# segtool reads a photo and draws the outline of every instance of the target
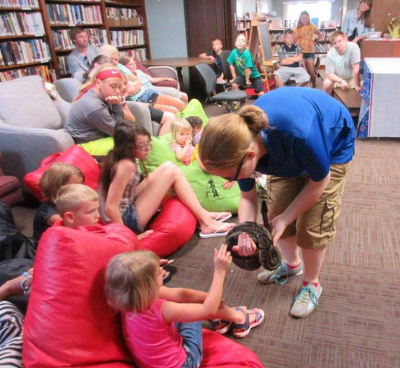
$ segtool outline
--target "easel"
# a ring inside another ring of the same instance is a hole
[[[273,74],[274,69],[274,65],[278,61],[273,59],[272,55],[271,44],[269,34],[268,26],[267,22],[259,21],[257,12],[253,14],[253,19],[251,22],[250,36],[249,43],[249,50],[253,57],[254,62],[257,63],[257,57],[259,52],[262,58],[262,68],[264,77],[264,81],[266,81],[267,89],[269,92],[269,81]]]

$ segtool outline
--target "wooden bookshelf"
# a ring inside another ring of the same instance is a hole
[[[0,43],[15,42],[21,42],[32,39],[42,39],[47,45],[50,61],[9,65],[0,65],[0,71],[16,69],[26,66],[47,64],[50,69],[54,69],[57,78],[69,76],[68,71],[61,73],[59,57],[64,58],[73,50],[73,45],[67,32],[73,27],[81,27],[88,31],[89,38],[96,46],[100,46],[101,42],[113,44],[121,51],[140,54],[140,59],[150,58],[150,49],[145,4],[145,0],[120,0],[115,2],[106,0],[20,0],[21,7],[15,5],[14,0],[10,1],[10,7],[4,6],[0,7],[0,15],[9,13],[22,12],[39,12],[43,21],[44,31],[42,35],[32,34],[12,34],[0,35]],[[114,18],[107,18],[107,14],[114,11],[119,14],[120,21],[117,25]]]
[[[50,49],[46,35],[43,16],[42,9],[38,0],[19,0],[19,6],[16,6],[16,0],[10,1],[6,3],[11,6],[4,6],[4,2],[0,8],[0,81],[9,80],[24,75],[39,74],[47,80],[49,77],[49,67],[51,67],[51,58]]]

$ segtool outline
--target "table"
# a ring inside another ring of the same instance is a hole
[[[190,68],[195,66],[196,64],[201,63],[213,64],[216,62],[210,59],[195,57],[181,57],[177,58],[170,58],[156,59],[146,60],[142,62],[146,67],[155,66],[168,66],[176,68],[179,82],[181,89],[185,88],[184,87],[182,72],[182,67],[186,67]]]
[[[379,137],[400,137],[400,58],[367,58],[363,59],[364,79],[363,87],[360,93],[363,99],[361,105],[357,133],[358,138]]]
[[[343,90],[340,88],[336,88],[332,91],[334,92],[334,97],[346,106],[350,112],[351,116],[356,117],[358,117],[362,101],[362,97],[361,96],[357,91],[353,89]]]

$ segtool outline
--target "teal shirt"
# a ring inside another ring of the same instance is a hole
[[[250,79],[253,79],[261,77],[260,74],[254,64],[252,54],[246,49],[240,54],[237,49],[234,49],[229,56],[227,60],[229,64],[234,65],[237,74],[240,75],[245,76],[245,68],[250,68],[251,70]]]

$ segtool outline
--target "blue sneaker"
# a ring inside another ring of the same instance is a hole
[[[310,282],[307,287],[303,287],[295,299],[295,301],[290,313],[293,317],[300,318],[308,316],[315,308],[319,304],[318,300],[322,292],[322,288],[319,283],[318,287],[316,287]]]
[[[273,271],[265,270],[258,274],[257,277],[258,281],[262,284],[269,284],[274,282],[281,285],[287,282],[289,277],[303,274],[304,270],[304,266],[302,261],[299,266],[294,269],[290,269],[286,264],[285,260],[282,260],[281,265],[277,269]]]

